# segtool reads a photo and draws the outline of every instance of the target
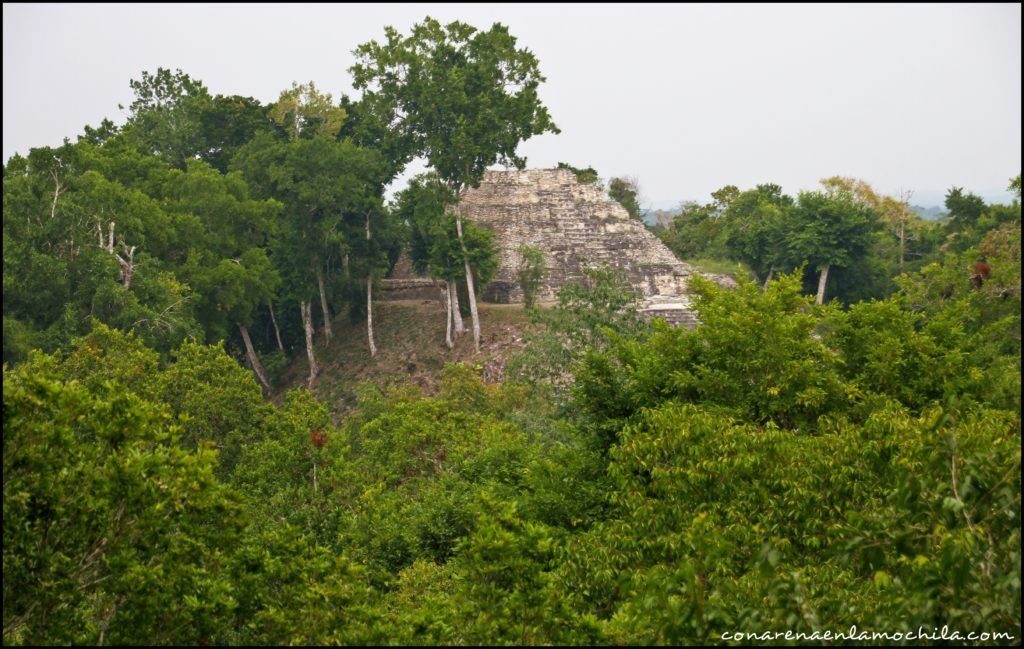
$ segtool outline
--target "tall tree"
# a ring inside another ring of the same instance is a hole
[[[969,192],[965,192],[961,187],[951,187],[945,197],[945,206],[949,213],[950,223],[960,229],[974,225],[985,210],[986,204],[982,198]]]
[[[864,255],[878,226],[877,214],[871,208],[857,202],[851,192],[841,191],[827,192],[801,192],[796,206],[788,212],[784,228],[784,239],[787,245],[787,256],[791,266],[807,262],[819,272],[819,276],[816,300],[819,305],[824,302],[829,272],[832,266],[848,266]]]
[[[454,345],[452,334],[454,328],[457,333],[460,323],[457,317],[457,292],[453,290],[456,280],[463,276],[464,270],[460,257],[457,238],[451,216],[444,210],[456,200],[449,193],[447,186],[439,182],[435,174],[423,174],[410,180],[407,188],[399,193],[395,212],[410,228],[410,256],[415,268],[419,271],[445,282],[446,326],[446,345],[451,349]]]
[[[367,338],[371,357],[376,355],[377,349],[373,327],[373,293],[375,284],[386,274],[390,267],[390,252],[396,248],[400,249],[404,232],[393,215],[383,207],[379,194],[367,191],[365,208],[347,213],[345,221],[346,239],[349,243],[346,248],[349,260],[346,273],[352,280],[352,293],[359,293],[357,286],[360,282],[365,287],[366,301]]]
[[[911,210],[909,202],[913,192],[909,190],[901,190],[897,197],[886,196],[882,198],[881,204],[878,209],[885,226],[897,242],[898,256],[898,269],[900,274],[904,273],[909,243],[918,237],[912,224],[919,219]]]
[[[265,131],[275,131],[279,126],[271,119],[270,112],[271,106],[263,105],[252,97],[215,95],[211,101],[205,103],[200,115],[202,138],[202,148],[197,155],[223,173],[228,171],[230,161],[239,148],[255,137],[257,133]]]
[[[833,176],[822,180],[821,183],[827,192],[851,197],[853,201],[860,205],[874,210],[878,215],[887,234],[895,243],[895,254],[899,273],[904,273],[907,255],[912,253],[911,244],[919,239],[922,226],[921,220],[910,208],[909,202],[914,192],[907,190],[901,190],[896,197],[877,193],[872,186],[864,180],[852,177]],[[885,245],[886,250],[891,246]]]
[[[338,134],[346,115],[344,109],[333,106],[331,95],[319,93],[316,89],[314,83],[311,81],[305,84],[293,83],[291,89],[282,92],[277,103],[271,107],[270,115],[288,134],[289,141],[295,143],[302,137],[332,139]],[[328,260],[317,257],[314,261],[315,270],[324,320],[324,336],[328,343],[332,337],[331,316],[326,295],[323,266]],[[321,233],[328,238],[333,238],[331,225],[321,228]]]
[[[748,264],[767,285],[776,271],[781,270],[784,242],[781,230],[786,214],[793,204],[792,198],[782,193],[781,187],[774,184],[761,184],[754,189],[730,195],[724,214],[726,229],[726,242],[732,256]]]
[[[457,302],[456,282],[465,276],[466,260],[474,275],[482,282],[489,282],[497,270],[497,249],[492,232],[469,221],[465,221],[461,244],[454,215],[444,210],[453,203],[447,186],[437,180],[435,175],[427,173],[410,180],[408,187],[398,194],[395,215],[409,226],[409,247],[411,259],[416,269],[446,283],[446,343],[450,349],[453,345],[452,330],[459,327],[456,316]]]
[[[413,154],[423,156],[448,190],[453,202],[445,207],[453,212],[462,254],[473,323],[475,349],[479,350],[480,330],[474,278],[465,241],[463,215],[455,202],[465,188],[478,185],[488,167],[497,163],[523,168],[527,160],[516,153],[519,142],[545,132],[558,132],[536,91],[543,80],[536,58],[528,49],[516,49],[516,39],[498,22],[485,32],[459,21],[444,25],[429,17],[413,27],[410,36],[403,36],[391,27],[386,28],[386,42],[371,41],[356,48],[357,62],[350,69],[355,89],[363,91],[363,101],[379,115],[377,123],[388,123]]]
[[[190,77],[179,69],[173,72],[161,66],[154,74],[143,70],[141,80],[130,80],[130,85],[135,94],[135,99],[129,107],[129,118],[124,131],[139,144],[142,150],[156,155],[173,166],[183,169],[186,160],[196,158],[204,149],[203,138],[203,114],[210,107],[212,97],[203,83]]]
[[[287,131],[290,141],[296,141],[302,137],[321,137],[336,138],[347,116],[345,109],[334,105],[330,93],[320,93],[316,88],[314,83],[311,81],[303,84],[293,83],[291,88],[282,92],[277,102],[270,107],[270,117]]]
[[[631,217],[638,220],[642,219],[642,212],[639,201],[639,195],[640,191],[637,179],[630,177],[616,177],[609,180],[608,193],[610,197],[618,202],[624,207]]]
[[[240,150],[231,164],[240,170],[261,195],[274,198],[284,204],[283,219],[270,249],[283,282],[283,296],[294,305],[298,305],[306,336],[306,350],[310,363],[310,386],[315,380],[317,369],[313,347],[312,300],[318,295],[325,320],[325,335],[329,337],[330,310],[328,304],[327,279],[331,269],[343,265],[353,246],[365,237],[366,213],[378,207],[383,189],[383,164],[378,153],[326,135],[318,127],[305,130],[299,127],[299,139],[282,141],[267,134],[259,136]],[[302,122],[311,126],[313,120]]]

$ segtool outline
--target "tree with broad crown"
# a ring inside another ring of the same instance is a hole
[[[982,198],[972,193],[963,191],[961,187],[953,187],[946,193],[944,204],[949,213],[951,223],[960,228],[975,224],[986,209],[986,204]]]
[[[355,89],[363,91],[362,105],[399,136],[395,139],[407,147],[406,156],[422,155],[452,196],[458,198],[464,189],[478,185],[488,167],[497,163],[523,168],[527,160],[516,152],[519,142],[546,132],[560,132],[539,100],[537,88],[543,80],[536,57],[527,49],[516,49],[516,39],[498,22],[485,32],[459,21],[444,25],[429,17],[413,27],[410,36],[404,36],[392,27],[386,28],[386,43],[371,41],[355,49],[357,61],[350,69]],[[462,216],[454,202],[445,207],[455,213],[458,238],[462,248],[476,347],[479,351],[480,326],[476,306],[474,280],[463,236]]]
[[[795,266],[805,261],[820,272],[816,302],[823,303],[830,269],[833,265],[846,267],[864,255],[879,224],[876,212],[868,206],[858,203],[849,191],[828,191],[824,192],[801,192],[796,206],[788,212],[784,229],[791,265]]]
[[[785,243],[780,231],[788,211],[792,208],[793,199],[783,193],[780,186],[768,183],[759,185],[754,189],[735,193],[729,192],[729,198],[723,213],[726,228],[726,243],[732,256],[750,265],[759,278],[764,278],[765,283],[769,282],[781,265],[780,260]],[[728,187],[715,193],[723,196]]]
[[[177,168],[184,168],[186,160],[196,157],[203,148],[202,115],[211,104],[212,98],[204,84],[179,70],[173,71],[159,67],[156,73],[143,71],[141,80],[131,80],[130,85],[135,94],[135,99],[128,108],[130,114],[125,130],[137,143],[141,150],[154,154]]]
[[[631,218],[641,220],[642,218],[641,208],[639,202],[639,188],[637,180],[631,177],[615,178],[610,179],[609,183],[608,192],[610,197],[620,203],[626,210]]]

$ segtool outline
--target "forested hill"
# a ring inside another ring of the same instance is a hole
[[[507,365],[525,346],[524,338],[531,329],[529,314],[519,305],[479,304],[482,332],[480,353],[474,353],[472,337],[457,336],[451,349],[444,345],[445,333],[444,308],[438,300],[388,300],[377,303],[374,311],[377,354],[370,356],[364,321],[340,317],[334,323],[338,331],[334,339],[317,354],[322,369],[313,390],[318,400],[326,404],[337,418],[358,408],[359,391],[371,387],[384,390],[401,386],[410,386],[428,397],[439,394],[447,364],[460,363],[468,365],[488,384],[505,380]],[[272,397],[275,402],[283,400],[291,389],[304,386],[308,375],[308,360],[298,355],[273,378],[276,388]]]
[[[126,125],[104,122],[58,148],[39,147],[4,164],[3,641],[5,645],[506,644],[713,644],[803,632],[812,643],[850,629],[891,634],[945,629],[954,642],[1021,643],[1020,175],[1008,181],[1015,200],[994,204],[961,187],[948,189],[944,222],[920,220],[903,198],[881,195],[857,178],[825,177],[819,189],[788,196],[778,185],[726,186],[654,228],[676,255],[735,270],[736,288],[689,280],[699,324],[691,330],[643,320],[623,272],[597,265],[562,287],[555,304],[536,301],[547,263],[536,247],[517,250],[524,306],[482,305],[477,298],[498,267],[493,235],[461,217],[458,199],[491,165],[524,166],[520,142],[558,129],[539,98],[540,62],[500,24],[485,30],[430,20],[359,46],[349,74],[359,96],[335,98],[298,83],[268,105],[247,97],[217,95],[180,70],[141,74]],[[403,251],[436,284],[439,301],[382,302],[383,278]],[[388,202],[383,189],[417,157],[429,168]],[[638,219],[637,183],[612,178],[608,192]],[[599,182],[594,168],[572,169],[589,182]]]

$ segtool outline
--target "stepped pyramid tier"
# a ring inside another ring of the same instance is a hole
[[[619,203],[611,199],[596,185],[579,183],[570,169],[544,169],[515,171],[488,171],[480,185],[465,192],[459,207],[465,217],[494,231],[500,247],[500,263],[496,278],[482,292],[483,301],[499,303],[519,303],[524,299],[516,276],[520,260],[519,247],[526,243],[543,251],[548,272],[539,290],[539,300],[556,300],[558,291],[566,282],[583,277],[583,268],[605,263],[625,270],[633,287],[643,298],[642,313],[648,316],[659,316],[675,324],[692,325],[695,321],[687,291],[687,279],[700,273],[692,266],[678,260],[668,248],[639,221],[632,219]],[[722,285],[734,285],[734,281],[726,275],[702,275]]]

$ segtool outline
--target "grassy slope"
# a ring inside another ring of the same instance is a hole
[[[487,381],[501,380],[506,360],[522,347],[522,333],[528,324],[528,318],[521,305],[479,304],[482,334],[480,354],[474,354],[471,330],[457,338],[454,349],[450,350],[445,345],[445,310],[436,301],[406,300],[374,303],[375,340],[378,350],[376,358],[370,358],[365,321],[351,322],[343,316],[333,321],[334,339],[326,348],[318,331],[315,348],[320,374],[314,386],[314,393],[338,415],[355,408],[355,388],[359,382],[368,382],[381,387],[393,382],[418,385],[427,394],[435,393],[445,364],[451,362],[464,362],[478,367]],[[308,375],[308,363],[304,353],[298,353],[283,374],[275,401],[288,389],[304,386]],[[467,330],[472,322],[466,317]]]
[[[753,279],[754,275],[747,265],[738,261],[725,259],[703,258],[696,258],[694,259],[683,259],[684,262],[692,265],[702,272],[714,274],[725,274],[735,277],[743,275]]]

